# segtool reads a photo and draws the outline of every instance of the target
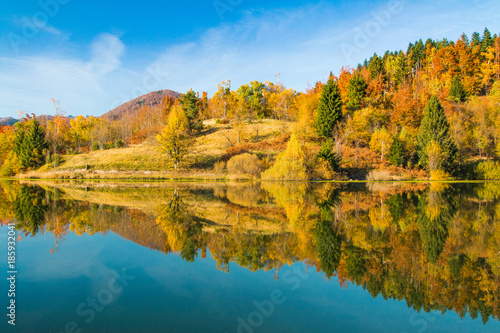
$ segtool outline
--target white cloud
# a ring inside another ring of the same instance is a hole
[[[93,42],[91,46],[92,58],[89,64],[89,69],[96,74],[105,75],[119,68],[121,63],[121,58],[125,50],[125,46],[121,40],[116,35],[105,33],[98,36]]]
[[[377,23],[376,16],[390,8],[391,1],[377,3],[369,2],[349,1],[337,5],[325,2],[300,8],[262,12],[249,12],[237,23],[223,23],[202,33],[199,38],[183,44],[168,45],[152,63],[141,62],[141,55],[150,60],[152,54],[143,54],[139,48],[134,53],[135,59],[125,59],[145,69],[138,72],[127,69],[122,60],[125,56],[125,46],[117,35],[101,34],[90,45],[90,59],[86,60],[64,57],[0,58],[0,116],[16,116],[17,108],[27,112],[46,113],[52,110],[50,98],[58,98],[68,114],[90,114],[99,115],[124,102],[148,92],[160,89],[169,89],[184,92],[192,88],[197,91],[207,91],[212,94],[220,81],[231,79],[233,88],[253,80],[275,80],[275,74],[280,71],[282,83],[300,91],[320,80],[325,80],[331,70],[336,74],[344,65],[355,66],[376,52],[380,54],[387,50],[406,49],[410,41],[425,38],[457,40],[463,31],[470,36],[474,30],[482,33],[485,25],[489,27],[492,33],[500,31],[500,24],[495,15],[500,9],[500,4],[493,0],[454,1],[452,6],[449,1],[401,1],[403,10],[392,13],[386,23]],[[360,32],[369,36],[364,40],[359,36]],[[351,52],[346,51],[346,45],[351,47]]]
[[[124,89],[124,84],[133,78],[136,73],[120,69],[121,59],[124,53],[125,46],[117,36],[109,34],[101,34],[95,38],[90,47],[91,59],[87,61],[65,57],[43,56],[18,58],[0,58],[0,111],[0,116],[17,116],[18,109],[28,113],[42,114],[53,113],[53,107],[50,102],[51,97],[58,99],[69,114],[84,114],[103,113],[103,107],[113,90]]]

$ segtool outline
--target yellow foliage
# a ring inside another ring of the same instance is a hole
[[[370,144],[370,149],[381,154],[381,160],[383,161],[384,160],[384,156],[388,153],[393,141],[392,137],[385,128],[383,128],[375,130],[371,137]]]
[[[295,134],[292,134],[285,151],[277,156],[275,163],[267,170],[262,175],[262,179],[269,180],[307,180],[308,178],[306,166],[305,162],[306,162],[305,154],[300,143]]]
[[[227,170],[229,174],[242,175],[250,175],[255,177],[259,177],[262,171],[262,163],[257,156],[249,153],[245,153],[239,155],[233,156],[227,163]]]

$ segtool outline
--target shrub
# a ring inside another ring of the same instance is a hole
[[[92,150],[95,151],[99,150],[100,148],[98,143],[97,142],[93,142],[92,146]]]
[[[479,162],[475,168],[475,174],[477,179],[486,180],[500,180],[500,166],[499,162],[496,162],[488,160],[489,161],[483,161]]]
[[[234,156],[227,162],[227,170],[229,174],[240,175],[249,175],[259,177],[262,171],[262,163],[257,156],[249,153],[246,153]]]
[[[394,180],[394,178],[391,173],[390,171],[384,170],[371,170],[367,176],[367,180],[370,181],[390,181]]]
[[[224,161],[219,161],[215,163],[214,164],[214,172],[217,174],[221,174],[225,173],[226,169],[226,162]]]
[[[448,180],[451,178],[449,174],[448,175],[445,171],[438,169],[434,170],[431,170],[430,173],[430,179],[433,180]]]
[[[263,173],[262,178],[268,180],[307,180],[308,178],[307,170],[305,162],[306,162],[305,154],[295,134],[293,134],[288,143],[286,150],[282,153],[280,153],[272,167],[271,167]]]

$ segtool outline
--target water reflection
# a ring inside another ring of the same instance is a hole
[[[472,318],[481,318],[483,322],[498,319],[500,286],[500,183],[468,184],[357,184],[353,185],[325,183],[319,184],[293,183],[177,184],[115,185],[42,183],[38,186],[4,181],[1,192],[0,217],[5,221],[16,220],[18,229],[27,236],[49,231],[55,235],[57,249],[68,232],[80,235],[112,231],[141,245],[167,253],[176,252],[186,261],[191,262],[210,253],[220,270],[229,272],[231,265],[236,264],[249,270],[273,270],[276,278],[280,278],[279,269],[300,260],[322,271],[328,279],[336,278],[342,286],[349,282],[361,286],[374,297],[380,295],[387,299],[405,300],[415,310],[456,311],[462,317],[469,313]]]

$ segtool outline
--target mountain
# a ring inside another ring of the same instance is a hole
[[[15,119],[11,117],[3,117],[5,118],[0,118],[0,125],[9,126],[11,126],[20,120],[16,119]]]
[[[112,120],[116,120],[121,118],[126,115],[134,114],[138,109],[145,105],[151,107],[155,106],[159,104],[167,97],[176,98],[180,98],[181,94],[177,92],[169,90],[158,90],[138,97],[127,102],[121,105],[102,115],[101,118],[106,118]]]

